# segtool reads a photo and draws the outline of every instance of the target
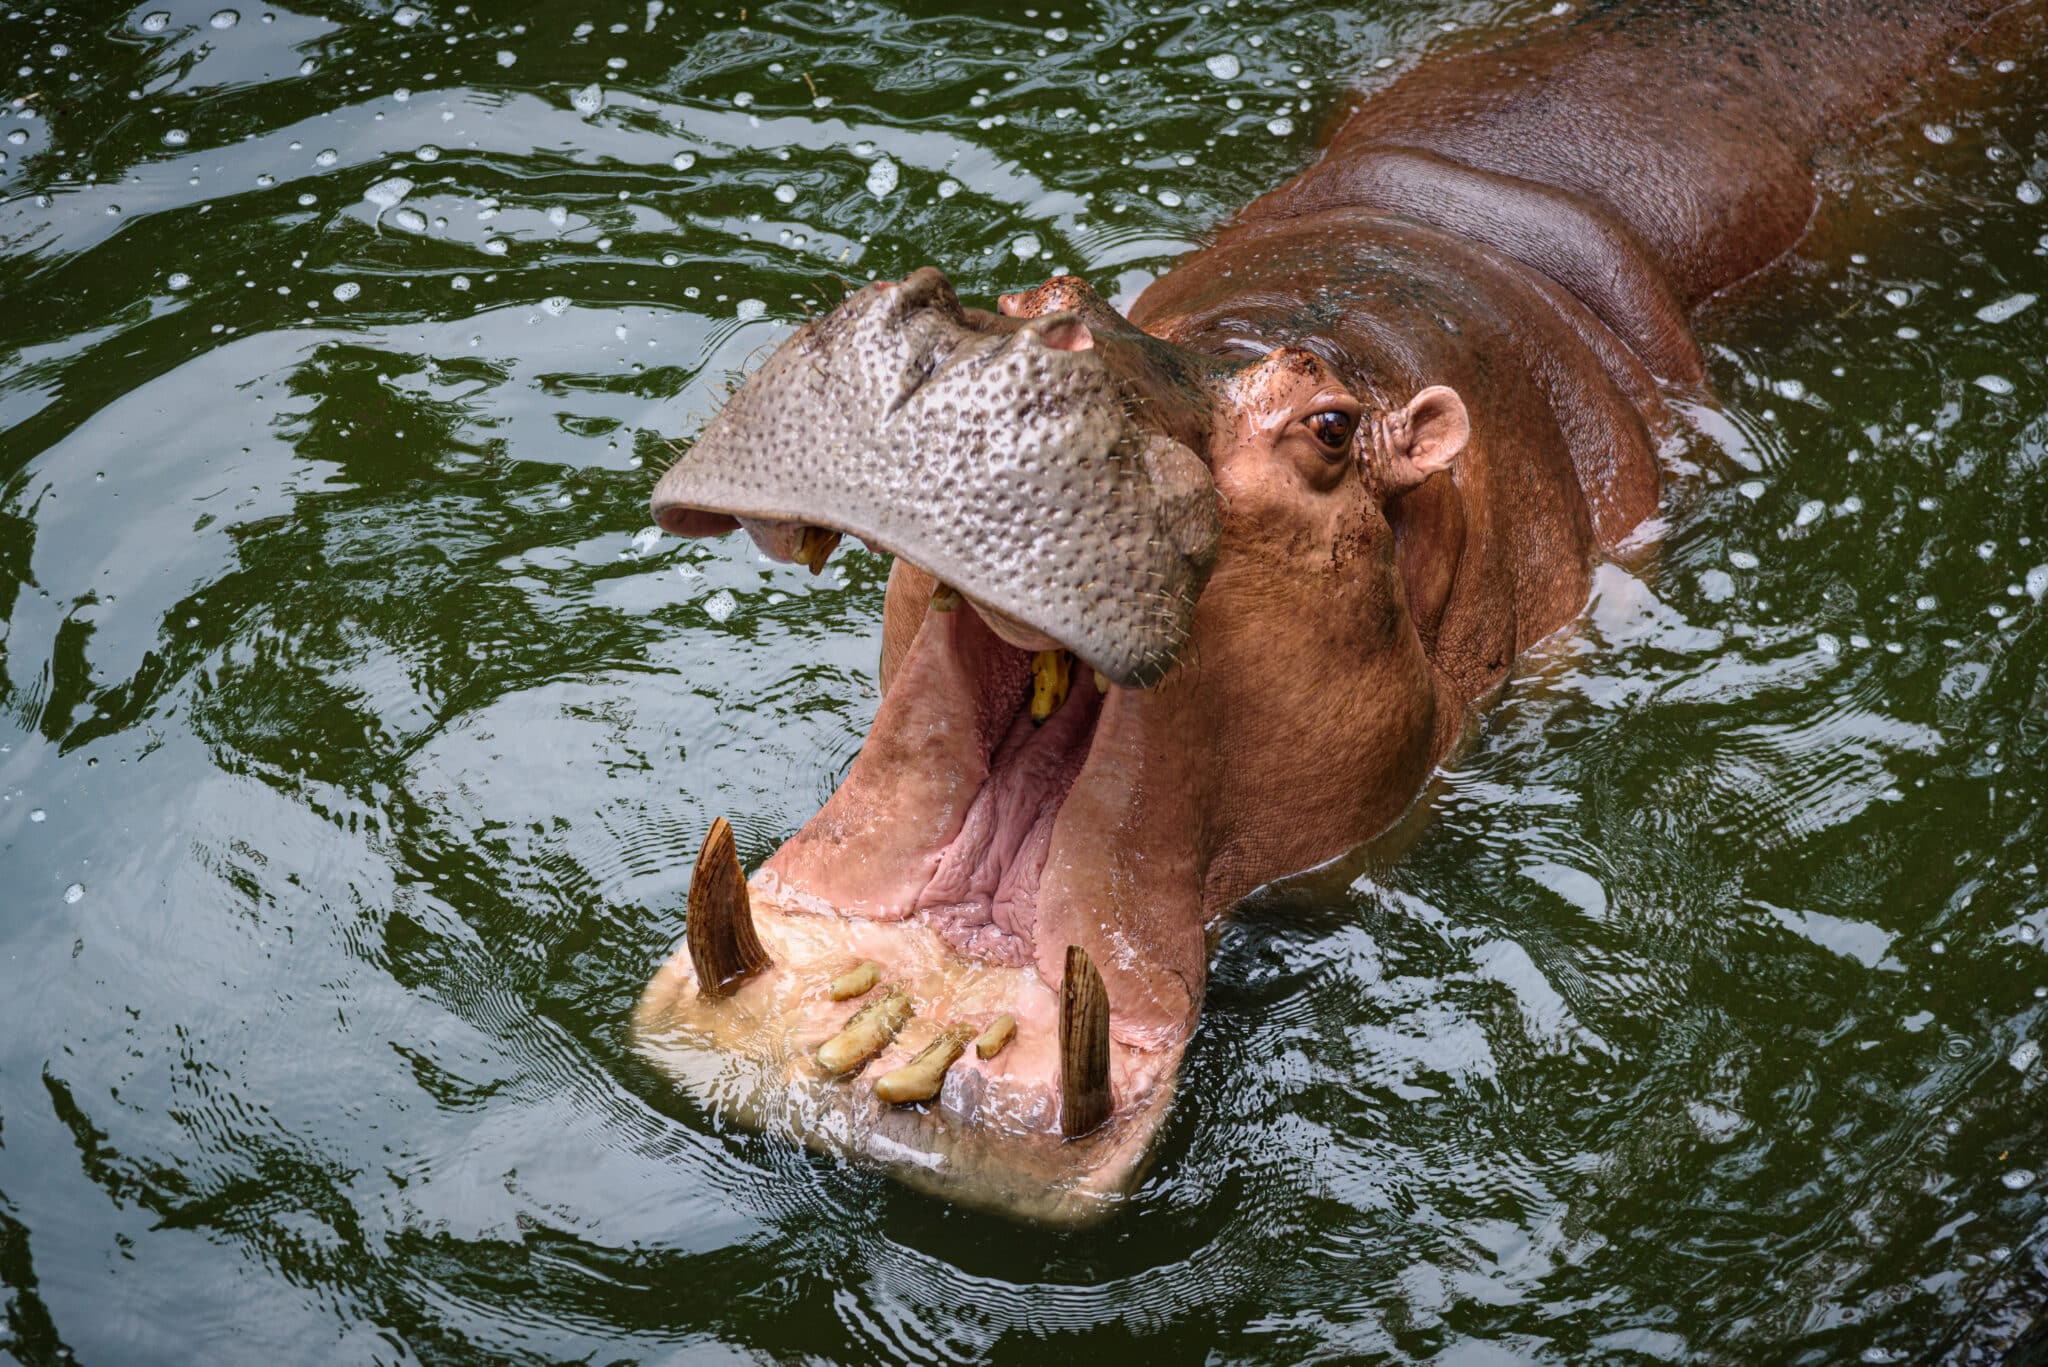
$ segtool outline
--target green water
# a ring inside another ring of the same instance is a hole
[[[628,1053],[628,1009],[680,930],[686,859],[713,814],[730,814],[751,865],[810,814],[854,753],[870,716],[884,561],[847,548],[818,580],[729,542],[687,546],[643,532],[652,479],[754,358],[849,285],[935,261],[973,301],[1072,268],[1126,300],[1224,215],[1304,162],[1351,75],[1544,17],[1547,6],[1304,7],[1267,0],[1003,8],[886,3],[263,6],[0,7],[0,1243],[0,1359],[29,1363],[833,1360],[1788,1362],[1978,1358],[2048,1301],[2048,1064],[2048,905],[2042,767],[2048,720],[2048,298],[2048,150],[2048,71],[1983,69],[1890,122],[1842,165],[1808,248],[1701,320],[1720,409],[1690,406],[1658,544],[1602,577],[1585,622],[1543,649],[1436,787],[1411,845],[1259,897],[1221,938],[1207,1011],[1159,1165],[1123,1214],[1091,1233],[1058,1236],[956,1211],[782,1142],[722,1129]]]

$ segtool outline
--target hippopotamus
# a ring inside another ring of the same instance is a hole
[[[638,1045],[721,1114],[867,1160],[944,1197],[1062,1223],[1099,1218],[1142,1177],[1201,1011],[1210,943],[1230,909],[1258,886],[1346,854],[1399,820],[1523,652],[1582,613],[1595,569],[1658,510],[1668,396],[1700,394],[1705,371],[1689,321],[1700,303],[1792,249],[1814,213],[1816,152],[1868,122],[1991,10],[1982,0],[1650,0],[1609,6],[1422,64],[1350,108],[1309,168],[1247,207],[1120,312],[1074,275],[969,308],[937,268],[867,285],[789,337],[738,390],[653,490],[655,522],[686,538],[743,530],[769,556],[818,569],[845,534],[894,556],[882,613],[879,705],[858,756],[825,805],[746,879],[727,823],[714,822],[691,877],[684,949],[656,973],[635,1017]]]

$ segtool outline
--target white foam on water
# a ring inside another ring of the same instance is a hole
[[[514,65],[517,60],[516,54],[509,50],[499,49],[496,54],[497,63],[502,67],[508,68]]]
[[[418,24],[424,16],[423,12],[417,8],[410,5],[399,6],[392,16],[393,22],[403,28],[411,28]]]
[[[1208,57],[1205,61],[1205,65],[1210,74],[1218,80],[1233,80],[1241,74],[1242,67],[1240,59],[1232,53],[1221,53]]]
[[[212,28],[223,30],[234,27],[239,21],[239,13],[231,9],[224,9],[215,13],[208,19]]]
[[[364,191],[363,199],[376,206],[380,211],[387,211],[397,206],[413,189],[413,182],[403,177],[391,177],[377,182]]]
[[[1295,126],[1293,119],[1285,115],[1270,119],[1266,125],[1269,132],[1276,137],[1283,137],[1293,134]]]
[[[737,600],[729,590],[721,589],[706,598],[703,605],[705,613],[713,622],[722,623],[728,620],[737,609]]]
[[[1040,239],[1034,234],[1027,233],[1019,236],[1012,242],[1010,248],[1013,255],[1020,260],[1029,260],[1037,256],[1042,250]]]
[[[171,18],[169,12],[155,11],[144,16],[140,23],[140,28],[145,32],[155,33],[163,31],[167,26]]]
[[[572,301],[566,296],[556,295],[543,299],[539,305],[542,310],[552,316],[559,317],[565,314],[572,305]]]
[[[2032,1185],[2036,1175],[2032,1170],[2024,1168],[2015,1168],[2001,1175],[2001,1181],[2007,1189],[2017,1191],[2022,1190]],[[70,897],[67,892],[67,900],[75,900]]]
[[[644,556],[655,548],[661,541],[663,534],[659,527],[649,526],[642,529],[633,536],[630,549],[637,556]]]
[[[1976,312],[1976,317],[1981,321],[1992,324],[1998,324],[2007,321],[2035,303],[2038,296],[2030,293],[2015,293],[1981,307]]]
[[[886,156],[879,156],[870,167],[865,186],[869,192],[879,198],[884,198],[895,191],[900,183],[900,170],[895,162]]]
[[[695,153],[688,151],[684,151],[676,154],[671,160],[672,168],[679,171],[687,171],[696,165],[697,158]]]
[[[600,84],[592,83],[576,91],[572,96],[572,105],[576,112],[585,117],[592,116],[601,110],[604,104],[604,92]]]
[[[75,904],[83,898],[85,891],[82,884],[74,882],[64,890],[63,899],[66,904]]]
[[[427,226],[427,221],[424,215],[417,211],[409,208],[400,208],[392,216],[393,223],[403,230],[414,233],[425,233]]]
[[[2024,582],[2025,593],[2035,602],[2039,604],[2048,594],[2048,564],[2042,564],[2034,567],[2027,572]]]
[[[1795,517],[1795,526],[1803,527],[1813,524],[1826,514],[1826,504],[1820,500],[1810,500],[1802,503]]]
[[[2013,395],[2015,388],[2013,382],[2005,377],[1994,373],[1978,376],[1973,382],[1979,387],[1991,394],[2002,397]]]
[[[2009,1055],[2007,1060],[2010,1066],[2019,1072],[2025,1073],[2039,1060],[2041,1053],[2041,1046],[2033,1040],[2024,1040],[2017,1045]]]
[[[742,298],[736,306],[736,317],[743,321],[749,321],[759,319],[765,316],[767,309],[765,301],[753,298]]]
[[[351,301],[360,294],[360,286],[357,282],[346,281],[334,286],[332,293],[334,298],[338,301],[345,303]]]

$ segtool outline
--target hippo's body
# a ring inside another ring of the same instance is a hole
[[[825,808],[766,862],[748,898],[692,893],[692,948],[656,976],[639,1019],[648,1051],[758,1120],[879,1159],[921,1185],[1029,1214],[1086,1219],[1137,1179],[1200,1009],[1210,928],[1256,885],[1340,855],[1393,823],[1520,652],[1577,617],[1596,565],[1657,509],[1664,388],[1702,381],[1689,310],[1792,247],[1814,211],[1814,154],[1958,47],[1991,6],[1952,0],[1899,10],[1867,0],[1779,0],[1717,7],[1667,0],[1540,26],[1517,45],[1429,62],[1355,108],[1312,168],[1260,200],[1142,295],[1125,320],[1071,276],[1004,299],[997,315],[964,309],[935,270],[865,289],[785,343],[659,485],[655,515],[670,530],[701,536],[743,525],[771,553],[815,563],[816,527],[853,533],[898,554],[885,607],[881,706],[860,756]],[[915,1004],[865,1074],[827,1076],[815,1060],[847,1054],[847,1014],[825,984],[870,958]],[[864,1080],[1003,1012],[1019,1022],[1015,1045],[991,1059],[962,1058],[924,1109],[892,1108]],[[737,887],[725,843],[700,885]]]

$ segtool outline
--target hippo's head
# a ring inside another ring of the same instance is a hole
[[[1467,441],[1465,406],[1446,388],[1383,394],[1384,379],[1343,375],[1315,354],[1204,326],[1201,350],[1141,331],[1070,276],[1003,299],[997,315],[963,308],[943,275],[931,269],[864,289],[790,338],[740,389],[653,494],[655,520],[684,536],[744,529],[771,556],[820,566],[842,532],[897,556],[885,600],[881,706],[858,758],[824,808],[743,885],[722,825],[707,842],[691,893],[689,945],[650,985],[637,1023],[641,1047],[721,1110],[821,1145],[855,1151],[954,1198],[1069,1222],[1092,1217],[1140,1175],[1201,1007],[1210,929],[1252,887],[1341,853],[1400,814],[1438,753],[1438,687],[1408,608],[1386,504],[1449,465]],[[1015,1038],[990,1059],[959,1046],[1004,1014],[1016,1021]]]

